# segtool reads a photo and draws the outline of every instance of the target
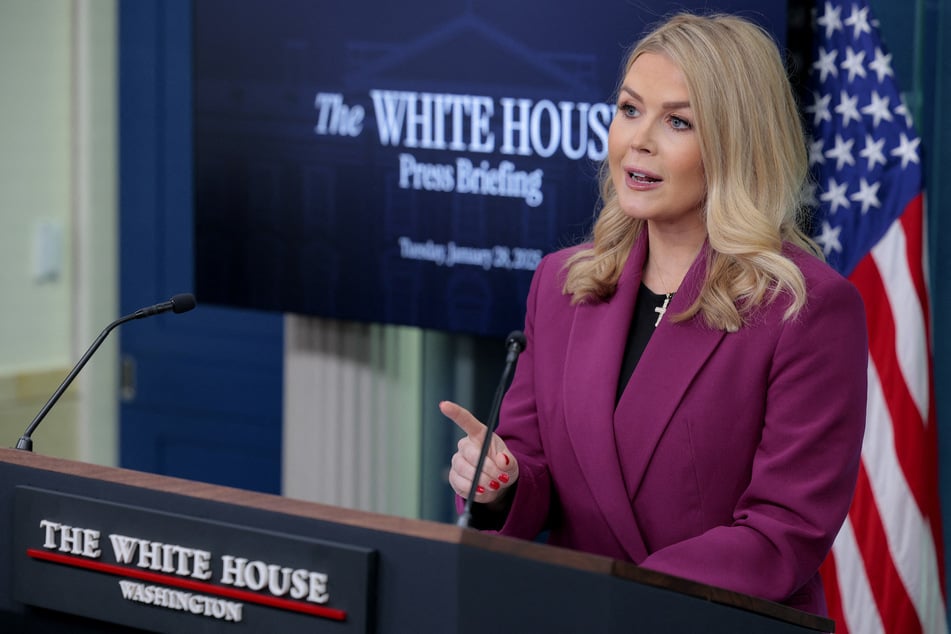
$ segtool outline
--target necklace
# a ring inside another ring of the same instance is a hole
[[[662,305],[658,307],[655,307],[654,311],[658,313],[658,315],[654,325],[656,329],[665,314],[673,293],[667,291],[668,286],[663,278],[657,265],[654,265],[654,269],[664,288],[665,293],[665,297]]]

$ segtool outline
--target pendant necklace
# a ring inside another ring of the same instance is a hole
[[[655,307],[654,311],[659,313],[654,325],[656,329],[665,314],[669,303],[673,294],[672,292],[667,292],[667,285],[660,272],[658,267],[655,264],[655,270],[657,275],[664,287],[665,297],[662,305],[658,307]]]

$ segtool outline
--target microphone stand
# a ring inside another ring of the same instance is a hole
[[[32,451],[33,447],[32,434],[48,413],[113,329],[122,324],[135,319],[140,319],[171,310],[176,313],[185,312],[195,307],[196,303],[194,297],[190,294],[180,294],[175,296],[171,300],[149,307],[140,309],[131,314],[118,318],[103,329],[96,339],[35,417],[18,441],[15,448],[19,450]]]
[[[31,437],[36,428],[66,390],[91,357],[114,328],[137,317],[133,314],[121,318],[111,323],[103,330],[46,403],[35,417],[16,444],[16,449],[29,451],[33,451],[33,442]]]
[[[466,498],[463,510],[457,521],[457,526],[465,528],[469,526],[471,518],[471,509],[478,486],[493,434],[497,426],[501,402],[507,386],[512,369],[519,355],[525,347],[525,335],[519,331],[514,331],[506,338],[507,355],[503,372],[496,390],[486,425],[486,435],[481,445],[480,452],[470,490]]]

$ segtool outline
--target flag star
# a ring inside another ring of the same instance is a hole
[[[865,147],[859,152],[860,157],[867,160],[867,170],[872,171],[878,162],[883,166],[888,163],[882,151],[885,143],[885,138],[882,137],[876,140],[873,136],[867,134],[865,138]]]
[[[865,7],[860,9],[855,5],[853,5],[851,14],[844,22],[846,26],[853,26],[853,38],[858,39],[862,33],[871,33],[871,27],[868,20],[869,8]]]
[[[825,255],[828,256],[834,251],[842,252],[842,246],[839,239],[841,231],[841,226],[833,227],[827,222],[823,220],[821,233],[815,237],[816,242],[822,247]]]
[[[900,95],[900,100],[901,102],[899,106],[895,108],[894,112],[899,116],[904,117],[906,125],[909,129],[913,127],[913,119],[904,97],[904,95]]]
[[[865,215],[871,207],[881,208],[881,203],[877,196],[878,190],[880,186],[879,182],[870,185],[863,177],[860,181],[859,191],[851,195],[850,200],[862,203],[861,211]]]
[[[809,162],[810,166],[817,164],[825,164],[824,149],[824,140],[820,138],[816,140],[811,141],[809,151]]]
[[[841,170],[844,164],[854,165],[855,161],[851,151],[854,144],[854,139],[850,138],[846,140],[840,135],[836,133],[835,144],[833,148],[825,152],[825,156],[836,159],[836,169]]]
[[[881,98],[877,91],[873,91],[871,97],[871,101],[869,105],[861,109],[862,114],[871,114],[873,118],[873,127],[877,127],[882,120],[890,121],[894,120],[892,114],[888,107],[890,98],[887,96]]]
[[[823,15],[817,19],[817,24],[825,29],[825,33],[826,39],[830,39],[836,30],[843,30],[843,25],[841,19],[841,7],[833,7],[830,2],[825,2]]]
[[[920,138],[908,139],[905,133],[901,133],[899,146],[892,150],[891,155],[901,157],[903,170],[909,162],[919,163],[917,148],[920,143]]]
[[[848,208],[849,204],[846,194],[847,188],[847,182],[843,182],[841,185],[837,184],[834,178],[830,178],[829,181],[828,191],[822,193],[819,197],[821,201],[830,203],[830,213],[835,213],[839,207]]]
[[[822,95],[814,91],[814,104],[805,108],[806,112],[814,113],[814,125],[817,126],[823,121],[831,121],[832,119],[829,109],[829,105],[831,100],[831,94]]]
[[[846,52],[846,58],[841,65],[841,69],[848,71],[848,81],[852,82],[856,75],[864,78],[867,74],[865,69],[864,62],[865,52],[860,50],[857,54],[851,47],[847,47]]]
[[[820,47],[819,54],[819,59],[813,63],[813,68],[819,71],[820,77],[820,82],[825,82],[829,74],[836,78],[838,75],[838,68],[835,62],[839,50],[834,49],[827,51]]]
[[[858,95],[854,95],[850,96],[848,92],[843,90],[840,94],[840,104],[834,108],[836,113],[842,115],[842,126],[847,127],[851,119],[857,121],[861,121],[861,116],[857,109]]]
[[[885,77],[888,76],[894,77],[894,73],[891,67],[892,54],[887,55],[878,47],[875,48],[875,59],[869,63],[869,68],[876,73],[879,83],[883,82]]]
[[[810,181],[804,185],[801,194],[802,202],[806,207],[814,208],[818,206],[819,202],[816,196],[817,185],[814,182]]]

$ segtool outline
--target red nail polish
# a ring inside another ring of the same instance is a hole
[[[500,486],[499,482],[492,480],[489,485],[490,489],[497,490],[501,487]]]
[[[508,466],[510,464],[510,460],[507,454],[503,453],[503,457],[505,461],[506,466]]]
[[[498,480],[503,484],[508,483],[509,479],[509,477],[507,473],[502,473],[498,476]]]
[[[479,485],[478,487],[477,485],[476,492],[479,494],[485,493],[485,490],[483,486]]]

